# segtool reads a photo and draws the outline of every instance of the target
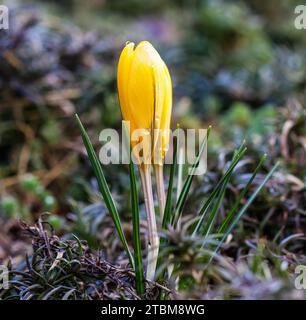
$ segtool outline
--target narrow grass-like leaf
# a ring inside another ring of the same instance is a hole
[[[169,182],[168,186],[166,202],[164,214],[162,224],[162,229],[164,229],[169,225],[171,221],[173,194],[173,185],[175,173],[177,165],[177,154],[179,142],[178,137],[174,137],[173,142],[173,161],[171,165],[170,172]],[[160,281],[164,281],[165,277],[165,268],[162,268],[162,271],[160,272],[158,280]],[[165,246],[168,241],[168,239],[164,237],[160,237],[160,247],[161,247]],[[159,300],[164,300],[164,293],[161,289],[159,296]],[[162,259],[159,257],[157,266],[160,267]]]
[[[173,195],[173,184],[177,163],[177,159],[178,141],[177,137],[174,137],[174,141],[173,146],[174,146],[173,151],[173,163],[171,164],[169,182],[168,186],[166,202],[164,214],[162,223],[162,227],[163,229],[170,223],[171,219]]]
[[[247,149],[246,148],[242,149],[243,143],[242,145],[237,152],[236,152],[231,164],[225,173],[217,184],[215,188],[212,192],[208,198],[204,203],[198,215],[200,217],[198,222],[194,229],[193,234],[194,237],[197,234],[201,227],[208,211],[215,198],[219,193],[222,188],[223,184],[228,180],[236,166],[244,155]]]
[[[62,300],[68,300],[71,295],[76,291],[76,288],[73,288],[69,290],[63,295]]]
[[[200,159],[205,148],[206,147],[209,136],[211,130],[210,126],[207,130],[206,136],[200,147],[198,154],[190,172],[184,184],[178,200],[176,206],[176,208],[174,216],[172,220],[172,226],[176,226],[179,219],[182,213],[188,194],[194,177],[194,173],[199,164]]]
[[[232,175],[233,171],[234,170],[236,166],[235,165],[222,184],[217,194],[217,198],[210,214],[207,222],[204,227],[203,233],[204,237],[207,237],[211,230],[215,221],[220,207],[224,197],[226,189]],[[232,160],[232,164],[238,157],[239,161],[237,162],[237,166],[244,153],[241,151],[243,151],[244,141],[239,148],[238,150],[235,150],[234,155]]]
[[[83,248],[80,240],[76,235],[72,234],[72,236],[76,241],[78,245],[79,249],[80,255],[83,255]]]
[[[82,137],[86,150],[97,180],[99,188],[105,202],[107,208],[111,216],[120,239],[129,259],[131,265],[134,267],[134,262],[133,257],[131,253],[125,236],[122,227],[119,215],[112,196],[106,181],[102,168],[88,135],[79,118],[77,114],[76,117],[81,133]]]
[[[267,156],[268,155],[264,154],[261,159],[254,171],[252,175],[248,181],[246,185],[240,193],[239,196],[234,205],[220,226],[217,233],[222,234],[227,227],[233,216],[237,210],[239,206],[241,201],[245,196],[249,189],[254,179],[262,166],[262,165],[266,159]]]
[[[241,218],[242,216],[252,203],[259,193],[263,188],[267,182],[271,177],[278,167],[280,163],[276,163],[274,166],[267,175],[263,181],[257,188],[245,204],[238,213],[237,215],[225,232],[218,245],[214,251],[216,253],[224,242],[225,240],[232,231],[233,229],[237,224]],[[212,262],[213,257],[212,255],[208,263]]]
[[[223,183],[220,189],[217,194],[217,197],[214,205],[208,218],[207,222],[204,227],[203,234],[205,238],[206,238],[212,229],[213,225],[215,221],[225,194],[226,189],[229,181],[231,177],[231,174],[229,174]]]
[[[129,172],[130,176],[131,198],[132,213],[133,233],[134,260],[135,265],[136,287],[137,292],[140,297],[144,296],[145,290],[145,281],[143,265],[142,257],[141,252],[140,226],[139,215],[138,194],[136,181],[135,174],[134,165],[130,157]]]

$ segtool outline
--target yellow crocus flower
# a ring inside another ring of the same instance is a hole
[[[163,160],[168,149],[169,141],[169,132],[172,104],[172,87],[170,75],[166,65],[152,45],[147,41],[141,41],[135,49],[135,43],[127,43],[123,50],[119,59],[117,81],[120,104],[123,118],[125,121],[129,121],[130,129],[131,144],[135,157],[140,160],[139,167],[147,214],[148,228],[148,235],[147,278],[151,280],[154,278],[159,248],[159,240],[155,215],[152,187],[150,168],[151,159],[153,160],[156,176],[161,219],[163,214],[165,203],[165,195],[163,181]],[[142,159],[140,159],[140,155],[136,153],[134,147],[138,145],[141,141],[142,147]],[[146,134],[140,134],[139,138],[134,139],[133,134],[137,130],[145,130]]]
[[[124,120],[130,122],[130,130],[131,134],[138,129],[145,129],[150,135],[150,153],[153,157],[158,138],[160,139],[159,146],[160,158],[163,159],[168,149],[169,141],[169,132],[172,104],[172,87],[170,75],[166,65],[152,45],[147,41],[141,41],[135,49],[135,44],[131,42],[127,43],[121,54],[118,65],[118,75],[117,80],[119,97],[121,109]],[[141,141],[132,139],[131,143],[133,147]],[[156,136],[157,131],[160,136]]]

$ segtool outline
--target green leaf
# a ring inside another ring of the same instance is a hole
[[[208,220],[203,231],[203,234],[205,238],[207,237],[212,229],[213,225],[215,221],[225,194],[226,189],[229,181],[231,177],[231,174],[229,174],[223,183],[220,189],[217,194],[218,194],[216,201],[209,216]]]
[[[199,164],[200,159],[207,143],[209,136],[211,128],[210,126],[207,130],[206,138],[205,138],[200,147],[200,149],[195,161],[189,174],[184,184],[176,205],[176,208],[172,223],[173,226],[176,226],[179,219],[182,214],[183,209],[190,189],[194,177],[194,173]]]
[[[263,181],[254,192],[252,195],[238,213],[237,215],[225,232],[218,245],[214,251],[214,253],[216,253],[224,242],[225,240],[232,231],[233,229],[237,224],[241,218],[242,216],[252,203],[259,193],[263,188],[267,182],[271,177],[278,167],[280,163],[276,163],[274,166],[267,175]],[[209,264],[212,260],[214,255],[212,255],[209,261]]]
[[[199,220],[197,224],[194,229],[192,236],[196,235],[200,229],[203,223],[207,213],[209,209],[217,195],[222,196],[222,193],[220,193],[220,189],[224,188],[224,184],[226,186],[233,171],[241,159],[244,155],[247,149],[246,148],[242,149],[244,145],[244,142],[237,151],[236,151],[232,161],[229,167],[225,173],[217,184],[215,188],[212,192],[208,198],[204,203],[198,215],[199,215]]]
[[[95,174],[98,183],[99,189],[102,195],[105,202],[107,208],[111,216],[120,239],[129,259],[131,265],[134,267],[134,262],[133,257],[128,246],[126,238],[124,234],[119,215],[112,196],[106,181],[101,165],[95,152],[91,142],[77,114],[76,117],[81,133],[84,145],[85,145],[90,162]]]
[[[219,228],[217,233],[220,234],[222,234],[228,225],[232,218],[234,214],[237,210],[241,201],[245,196],[251,185],[254,179],[262,166],[263,163],[266,159],[266,154],[264,154],[261,159],[254,171],[252,175],[248,181],[246,185],[240,193],[239,196],[231,210],[224,220]]]
[[[171,165],[169,181],[166,201],[164,214],[162,224],[162,228],[164,229],[170,223],[171,219],[172,208],[173,184],[177,162],[177,157],[178,141],[177,137],[174,137],[173,162]]]
[[[136,288],[137,292],[140,297],[144,295],[145,291],[145,281],[143,264],[141,252],[140,226],[139,217],[139,213],[137,185],[136,183],[134,166],[132,161],[130,157],[129,171],[130,175],[131,199],[132,212],[133,230],[133,240],[135,269],[136,283]]]

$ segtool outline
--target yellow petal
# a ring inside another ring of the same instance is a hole
[[[152,129],[154,113],[154,103],[155,95],[153,71],[153,62],[151,58],[150,46],[145,42],[141,42],[136,48],[131,66],[128,84],[128,97],[130,112],[133,114],[136,128]]]
[[[131,115],[128,103],[127,95],[128,87],[128,82],[130,70],[131,63],[134,55],[134,43],[131,42],[126,45],[121,54],[119,59],[117,71],[117,82],[118,92],[121,110],[124,121],[125,120],[131,121]]]
[[[165,64],[164,68],[165,82],[165,94],[163,107],[163,111],[161,119],[161,124],[160,126],[163,131],[164,129],[162,141],[163,157],[164,159],[165,154],[167,151],[169,147],[169,132],[171,119],[172,109],[172,84],[170,75],[167,67]]]

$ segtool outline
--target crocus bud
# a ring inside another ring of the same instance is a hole
[[[117,83],[120,103],[123,119],[130,122],[131,145],[136,157],[134,147],[142,141],[143,158],[145,162],[153,157],[163,159],[168,149],[169,141],[169,132],[172,104],[172,88],[171,79],[167,67],[158,53],[150,43],[146,41],[141,41],[135,49],[134,43],[127,43],[121,54],[118,65],[118,72]],[[133,135],[133,131],[140,129],[147,134],[141,135]]]

